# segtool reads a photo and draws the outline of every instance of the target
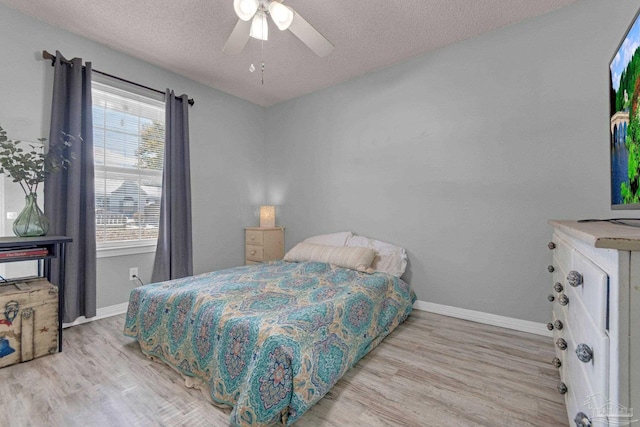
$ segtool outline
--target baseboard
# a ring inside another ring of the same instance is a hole
[[[414,309],[448,316],[494,326],[503,327],[509,329],[551,337],[552,333],[548,330],[544,324],[487,313],[444,305],[417,300],[414,304]],[[124,303],[105,307],[97,309],[95,317],[90,318],[80,317],[73,322],[63,324],[63,328],[66,328],[101,319],[117,315],[126,313],[128,306],[128,302]]]
[[[63,328],[74,326],[117,315],[126,313],[128,306],[128,302],[96,309],[96,316],[89,318],[82,316],[78,318],[74,321],[70,323],[63,323]]]
[[[545,336],[551,337],[552,333],[547,329],[545,324],[513,318],[487,313],[422,301],[415,301],[413,308],[419,310],[448,316],[494,326]]]

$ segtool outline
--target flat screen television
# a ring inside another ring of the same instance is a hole
[[[640,17],[638,12],[631,23],[610,62],[610,141],[611,183],[611,203],[612,209],[640,209],[640,49]]]

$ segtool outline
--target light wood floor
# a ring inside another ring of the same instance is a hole
[[[563,400],[555,389],[560,377],[549,362],[553,357],[552,339],[413,310],[409,319],[343,377],[329,393],[299,420],[296,426],[439,426],[568,426]],[[124,315],[120,315],[64,330],[64,352],[17,365],[0,369],[0,426],[229,426],[228,413],[211,405],[199,391],[186,388],[180,376],[165,365],[148,360],[140,351],[137,343],[122,335]]]

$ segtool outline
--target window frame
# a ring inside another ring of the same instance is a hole
[[[104,242],[96,241],[96,258],[102,258],[133,255],[140,254],[155,253],[157,245],[157,238],[151,239],[125,240]],[[94,90],[93,83],[96,83],[117,89],[161,103],[165,103],[165,95],[133,85],[105,76],[97,75],[92,77],[92,90]],[[102,170],[105,174],[112,173],[131,173],[131,171],[115,166],[96,165],[94,160],[94,183],[95,179],[96,171]],[[156,177],[158,174],[143,170],[138,170],[137,175],[144,175]],[[162,178],[163,171],[160,171],[160,178]]]

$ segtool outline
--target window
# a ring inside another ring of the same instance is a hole
[[[99,249],[114,247],[155,245],[158,236],[159,212],[162,183],[162,173],[164,153],[165,109],[163,101],[98,82],[92,82],[96,217],[96,236]]]

